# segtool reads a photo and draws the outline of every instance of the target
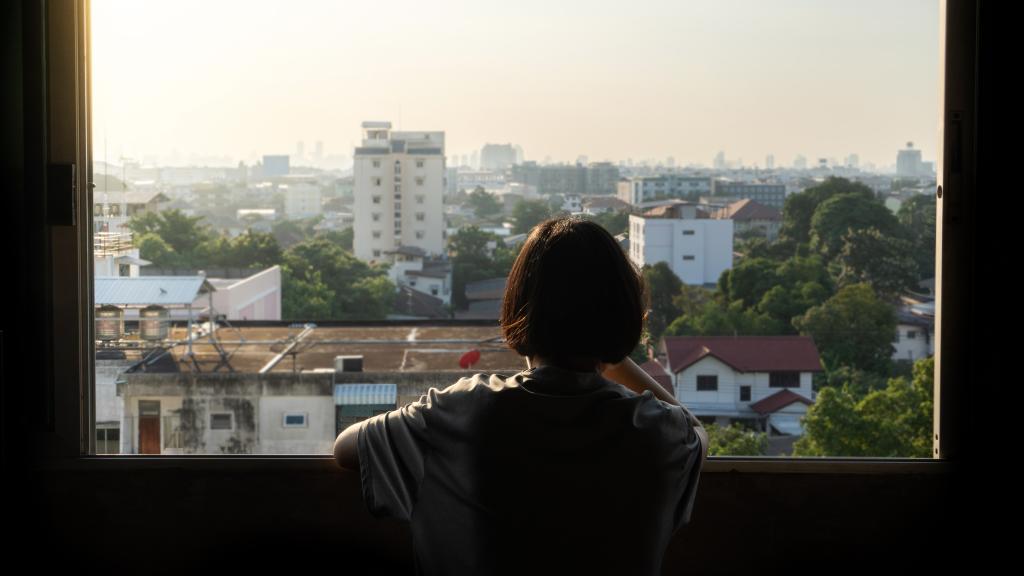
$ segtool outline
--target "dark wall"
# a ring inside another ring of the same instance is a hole
[[[144,460],[98,467],[87,462],[59,464],[39,459],[53,428],[47,340],[61,336],[47,333],[43,318],[49,309],[44,203],[46,126],[42,19],[45,1],[11,0],[0,3],[3,51],[0,74],[3,159],[5,169],[5,255],[16,267],[6,270],[2,350],[2,456],[5,485],[6,561],[29,561],[28,569],[72,567],[77,571],[183,573],[206,573],[218,568],[262,574],[275,565],[294,570],[317,566],[338,574],[408,572],[412,562],[408,532],[401,523],[370,518],[360,498],[358,477],[335,468],[332,461],[220,464],[178,466],[169,460],[149,468]],[[960,474],[837,475],[833,474],[753,474],[707,470],[702,476],[692,524],[677,534],[665,559],[665,574],[700,573],[848,572],[858,569],[891,572],[899,567],[917,572],[948,567],[962,555],[976,563],[988,554],[987,548],[974,544],[985,524],[963,521],[966,512],[988,504],[992,495],[982,490],[969,492]],[[971,474],[983,479],[1003,475],[996,469],[974,467]],[[990,109],[991,80],[979,95],[979,108]],[[970,422],[982,424],[981,407],[977,407]],[[964,357],[971,358],[972,348],[963,348]],[[976,377],[964,371],[964,382]]]

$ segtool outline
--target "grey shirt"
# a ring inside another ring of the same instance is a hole
[[[685,409],[657,400],[649,390],[640,395],[595,373],[582,373],[545,365],[510,376],[478,374],[465,378],[442,390],[433,387],[417,401],[361,422],[357,440],[364,500],[374,517],[391,516],[410,522],[418,574],[579,573],[660,574],[661,560],[673,533],[690,520],[701,467],[701,442],[692,425],[695,420]]]

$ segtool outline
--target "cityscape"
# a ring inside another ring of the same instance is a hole
[[[432,118],[408,105],[373,107],[343,130],[359,138],[253,141],[256,151],[157,153],[151,145],[132,147],[123,127],[96,129],[92,172],[97,454],[329,454],[338,433],[350,424],[404,405],[473,373],[515,374],[528,366],[503,340],[498,317],[508,271],[532,227],[550,217],[573,216],[596,221],[611,234],[643,275],[650,299],[644,336],[630,357],[699,418],[709,430],[712,456],[875,457],[929,458],[932,450],[932,385],[935,313],[935,143],[910,133],[889,138],[884,158],[872,147],[803,144],[799,153],[785,130],[757,135],[758,142],[779,139],[753,160],[743,131],[724,128],[701,142],[743,142],[742,153],[724,145],[702,158],[689,149],[655,155],[650,139],[609,136],[615,147],[588,143],[569,153],[551,120],[528,136],[512,128],[484,140],[441,113]],[[98,89],[103,125],[118,113]],[[657,138],[699,140],[657,126]],[[642,106],[634,103],[635,125],[646,122]],[[267,109],[268,130],[281,120]],[[110,155],[107,137],[118,139]]]
[[[845,397],[823,396],[856,412],[858,397],[920,395],[917,417],[922,437],[885,438],[888,456],[927,456],[930,409],[928,362],[934,352],[934,168],[910,142],[896,151],[895,173],[867,172],[850,163],[832,167],[828,161],[767,169],[727,167],[721,154],[715,169],[606,163],[545,164],[524,160],[521,146],[486,143],[467,165],[445,155],[445,133],[396,131],[388,121],[366,121],[351,169],[331,170],[302,165],[302,143],[293,155],[267,155],[253,167],[169,167],[96,163],[94,175],[98,453],[328,453],[338,432],[348,424],[418,399],[430,386],[444,388],[466,373],[515,373],[526,367],[523,359],[503,345],[497,319],[508,268],[533,225],[549,217],[572,215],[597,221],[613,234],[652,290],[646,337],[631,357],[714,430],[725,455],[878,455],[878,439],[812,432],[833,428],[812,419],[823,389],[840,389]]]

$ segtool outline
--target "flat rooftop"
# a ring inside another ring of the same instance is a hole
[[[466,371],[458,364],[462,354],[474,349],[480,350],[480,358],[470,369],[484,372],[519,371],[526,368],[526,360],[504,344],[499,326],[359,326],[343,327],[316,327],[296,348],[295,370],[334,369],[334,357],[342,355],[363,355],[363,372]],[[245,327],[236,328],[219,327],[216,338],[230,355],[230,365],[236,372],[256,373],[286,347],[304,328],[283,326],[263,327]],[[212,369],[219,357],[215,348],[205,336],[193,341],[193,349],[204,372]],[[170,340],[176,342],[170,353],[176,362],[184,358],[186,351],[186,328],[175,326],[170,332]],[[292,356],[286,356],[273,368],[272,372],[291,372],[293,368]],[[140,351],[126,351],[128,361],[141,359]],[[181,365],[182,371],[188,371],[187,366]]]

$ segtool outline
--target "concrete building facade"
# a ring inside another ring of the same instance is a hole
[[[354,160],[353,251],[355,256],[365,261],[393,261],[386,253],[395,251],[399,246],[416,246],[430,255],[440,255],[444,252],[445,238],[443,199],[446,183],[444,132],[392,132],[390,122],[363,122],[364,139],[361,146],[355,149]]]

